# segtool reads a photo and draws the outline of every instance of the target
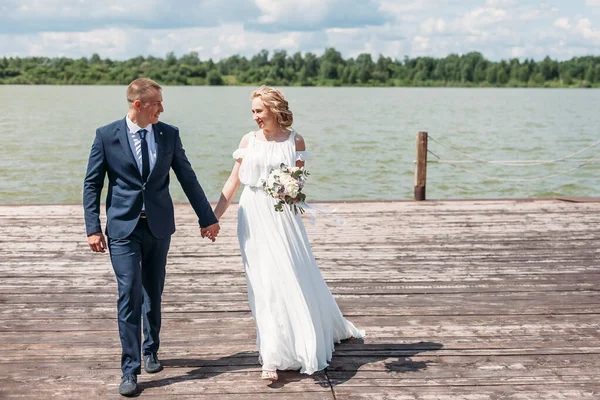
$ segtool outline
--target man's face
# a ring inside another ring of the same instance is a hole
[[[162,103],[163,100],[161,91],[156,89],[152,89],[145,95],[143,100],[136,101],[136,108],[138,108],[138,114],[140,122],[142,121],[146,124],[144,126],[150,123],[155,125],[159,120],[159,116],[164,110]],[[139,101],[139,105],[137,104]]]

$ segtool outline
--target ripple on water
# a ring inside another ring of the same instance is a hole
[[[287,88],[286,93],[295,114],[295,129],[305,137],[308,149],[313,155],[305,167],[312,173],[305,189],[313,200],[332,200],[407,199],[413,196],[416,131],[425,129],[437,140],[464,153],[487,160],[535,160],[556,159],[578,151],[597,140],[597,94],[593,91],[552,90],[546,91],[504,89],[500,90],[375,88],[371,89]],[[83,178],[95,128],[123,116],[123,87],[43,87],[1,86],[0,91],[0,123],[3,133],[0,137],[0,204],[80,202]],[[163,94],[167,105],[163,121],[179,126],[186,152],[209,199],[216,202],[233,164],[231,155],[243,134],[255,128],[249,112],[248,88],[166,87]],[[518,167],[466,164],[429,163],[427,173],[427,198],[481,198],[581,196],[600,196],[600,162],[564,174],[560,173],[579,165],[571,163]],[[465,156],[429,140],[430,150],[446,160],[466,161]],[[171,189],[174,201],[187,201],[175,177]],[[559,174],[551,179],[528,182],[511,182],[506,179],[532,179]],[[596,157],[599,147],[577,156],[581,158]],[[41,120],[46,122],[45,129],[38,129]]]

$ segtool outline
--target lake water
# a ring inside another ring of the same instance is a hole
[[[431,134],[429,161],[439,157],[452,163],[430,162],[427,173],[427,199],[580,196],[600,196],[600,144],[574,157],[578,160],[528,166],[509,166],[486,163],[464,163],[470,160],[555,160],[579,151],[600,140],[600,90],[558,89],[461,89],[439,88],[297,88],[283,88],[295,117],[295,129],[303,135],[313,156],[306,164],[311,174],[305,190],[309,200],[411,199],[413,195],[416,131],[425,130]],[[126,115],[125,86],[0,86],[0,204],[38,204],[79,203],[90,148],[97,127]],[[250,111],[250,87],[164,87],[163,92],[165,111],[160,120],[179,126],[184,146],[210,201],[216,201],[233,165],[231,154],[244,134],[255,128]],[[174,179],[171,188],[175,202],[187,199]],[[544,181],[536,179],[550,175],[558,175]],[[464,154],[445,148],[440,143],[458,150]],[[587,160],[595,158],[595,162],[581,166]]]

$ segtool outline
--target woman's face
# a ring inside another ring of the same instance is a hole
[[[272,130],[276,130],[278,125],[277,119],[275,115],[269,111],[269,110],[264,104],[260,97],[255,97],[252,102],[252,113],[254,121],[256,122],[259,128],[263,129]]]

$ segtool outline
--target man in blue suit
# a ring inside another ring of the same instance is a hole
[[[121,366],[123,374],[119,390],[122,395],[131,396],[137,394],[137,375],[142,372],[140,354],[144,354],[144,371],[151,373],[160,371],[162,366],[157,356],[161,323],[161,297],[164,287],[166,262],[171,236],[175,232],[174,209],[169,190],[169,174],[171,167],[198,217],[202,237],[206,237],[214,242],[219,231],[219,224],[187,158],[177,128],[159,121],[159,116],[163,111],[161,86],[149,79],[141,78],[133,81],[127,88],[128,113],[126,117],[97,129],[90,155],[84,185],[83,202],[89,247],[95,252],[105,252],[107,245],[100,224],[100,199],[105,177],[108,176],[108,191],[106,201],[106,233],[111,260],[118,284],[118,324],[122,349]],[[144,341],[141,345],[141,322],[143,318]]]

